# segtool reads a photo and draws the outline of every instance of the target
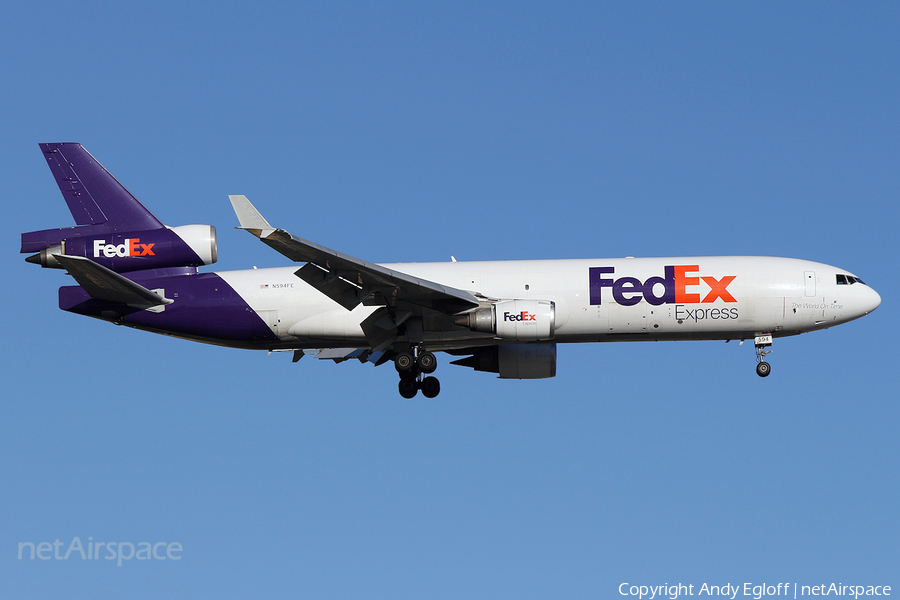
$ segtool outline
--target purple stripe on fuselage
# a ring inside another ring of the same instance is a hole
[[[107,319],[124,316],[124,323],[133,327],[167,333],[177,336],[224,345],[238,347],[256,347],[265,342],[277,342],[278,338],[237,292],[215,273],[155,278],[133,278],[149,289],[163,289],[166,297],[175,300],[159,312],[132,309],[121,304],[92,300],[80,286],[68,286],[59,288],[59,305],[62,310]]]

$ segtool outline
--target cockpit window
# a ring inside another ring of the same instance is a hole
[[[856,283],[865,284],[860,278],[854,276],[842,274],[836,274],[836,280],[838,285],[851,285]]]

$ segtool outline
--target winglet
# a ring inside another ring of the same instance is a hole
[[[228,195],[240,224],[239,229],[245,229],[254,235],[259,238],[264,238],[274,232],[275,228],[271,226],[261,214],[250,202],[245,195]]]

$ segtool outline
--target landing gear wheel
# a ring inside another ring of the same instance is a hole
[[[437,360],[434,354],[430,352],[421,352],[417,358],[416,363],[419,369],[422,373],[429,374],[435,371],[437,367]]]
[[[423,379],[420,385],[422,390],[423,395],[427,398],[435,398],[440,392],[440,383],[438,379],[432,376]]]
[[[408,381],[417,382],[419,374],[416,369],[410,369],[410,370],[399,373],[400,379]]]
[[[411,399],[415,397],[418,391],[418,383],[413,379],[401,379],[398,386],[398,389],[401,396],[406,399]]]
[[[404,352],[397,354],[394,360],[396,370],[401,373],[407,372],[415,366],[415,360],[411,354]]]
[[[756,369],[757,374],[761,377],[767,377],[771,371],[770,365],[763,359],[773,351],[765,349],[772,346],[772,334],[762,334],[755,337],[755,344],[758,363]]]

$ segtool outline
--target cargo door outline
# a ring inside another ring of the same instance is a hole
[[[806,271],[804,275],[805,283],[805,297],[814,297],[816,294],[816,276],[814,271]]]

